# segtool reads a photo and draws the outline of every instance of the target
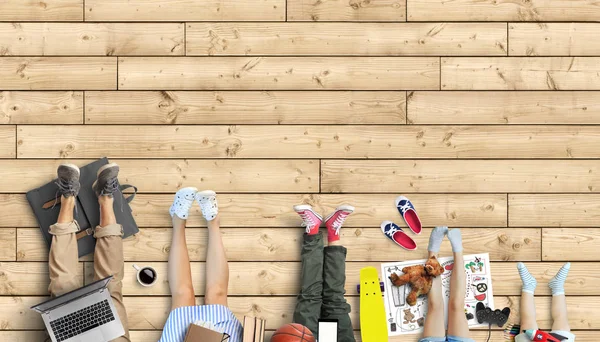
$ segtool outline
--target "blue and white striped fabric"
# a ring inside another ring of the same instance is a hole
[[[199,306],[192,306],[182,307],[172,310],[165,324],[161,338],[158,342],[183,342],[189,326],[192,323],[199,321],[211,322],[218,328],[222,329],[226,333],[230,335],[229,342],[241,342],[242,336],[242,326],[238,319],[233,314],[230,309],[222,305],[203,305]]]

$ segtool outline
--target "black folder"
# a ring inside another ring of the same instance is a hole
[[[108,158],[103,158],[80,168],[80,178],[81,188],[76,200],[75,220],[79,223],[81,230],[77,233],[79,257],[92,253],[95,247],[95,240],[91,230],[99,224],[100,216],[98,200],[91,187],[96,179],[99,168],[109,163]],[[26,196],[40,227],[43,236],[49,247],[53,238],[49,233],[50,226],[56,223],[60,210],[60,197],[57,186],[54,181],[28,192]],[[124,238],[138,233],[139,229],[135,221],[129,204],[133,199],[137,190],[133,185],[119,185],[121,191],[114,194],[114,211],[117,222],[123,226]],[[126,198],[122,191],[129,188],[134,188],[134,193]]]

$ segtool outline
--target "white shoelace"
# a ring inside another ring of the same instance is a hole
[[[386,231],[385,234],[391,236],[389,237],[393,237],[393,235],[399,231],[395,226],[391,225],[390,226],[389,230]]]
[[[412,209],[409,203],[407,201],[406,204],[399,207],[400,211],[401,209],[402,214],[403,214],[410,209]]]
[[[332,225],[335,230],[335,235],[339,235],[339,232],[345,220],[349,215],[348,213],[343,212],[338,215],[338,216],[332,224]]]
[[[302,226],[306,227],[306,233],[308,233],[310,232],[310,228],[315,225],[315,222],[313,221],[311,216],[309,215],[304,211],[302,212],[299,213],[299,214],[303,221],[301,225]]]
[[[200,205],[203,215],[213,217],[217,215],[218,213],[218,207],[216,203],[216,198],[211,196],[212,197],[204,197],[203,200],[199,200]]]

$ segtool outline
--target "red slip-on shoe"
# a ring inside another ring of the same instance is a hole
[[[422,230],[422,225],[413,205],[409,199],[404,196],[400,196],[395,199],[396,206],[402,217],[405,221],[410,229],[416,234],[420,234]]]
[[[381,229],[385,236],[403,248],[409,250],[416,250],[417,246],[416,242],[402,230],[399,226],[394,223],[390,221],[385,221],[381,223]]]

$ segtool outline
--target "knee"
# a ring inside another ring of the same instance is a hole
[[[75,277],[69,276],[60,276],[50,280],[49,291],[52,296],[58,296],[74,290],[82,286],[81,285],[79,279]]]
[[[185,298],[193,298],[196,296],[195,295],[193,287],[187,286],[179,286],[179,287],[175,289],[171,289],[171,292],[172,296],[182,297]]]
[[[443,311],[444,309],[444,304],[443,300],[441,301],[431,300],[431,298],[429,298],[427,304],[427,310],[430,312]]]
[[[205,304],[216,304],[227,305],[227,289],[221,286],[212,286],[206,289],[205,298]]]
[[[454,312],[461,311],[459,312],[464,312],[465,308],[465,305],[464,300],[458,300],[454,299],[456,300],[450,300],[448,303],[448,310]]]

